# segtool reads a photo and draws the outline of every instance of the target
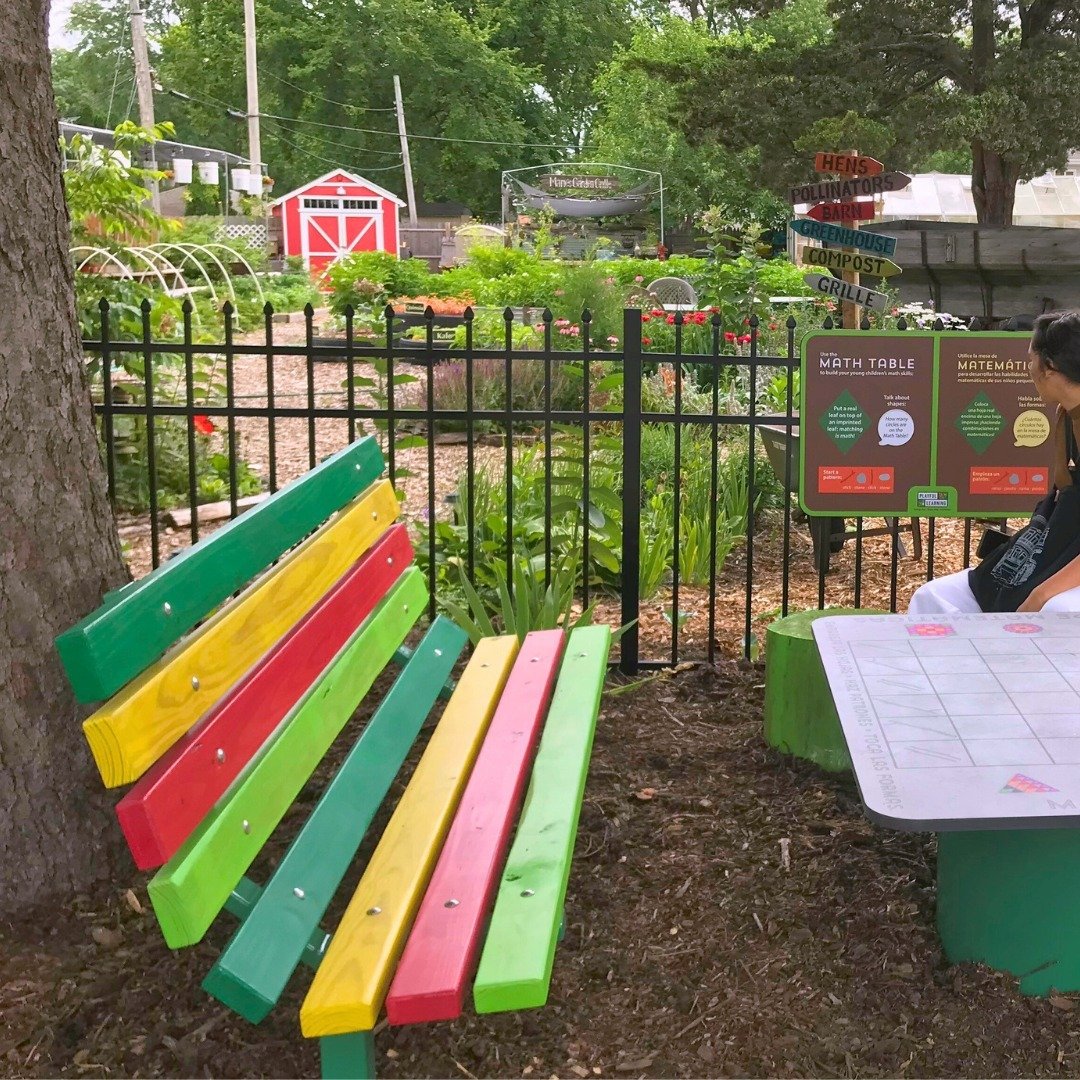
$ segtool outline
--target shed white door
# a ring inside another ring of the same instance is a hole
[[[380,199],[328,197],[303,197],[301,201],[300,218],[301,250],[307,264],[311,269],[320,269],[353,252],[383,250],[383,221]]]

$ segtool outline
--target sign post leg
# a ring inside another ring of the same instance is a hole
[[[845,299],[842,303],[842,324],[844,329],[859,329],[861,320],[861,307]],[[842,272],[842,280],[855,285],[860,285],[860,276],[859,272],[846,271]],[[860,226],[859,220],[853,218],[848,224],[854,230],[858,230]],[[858,150],[853,150],[844,152],[851,157],[858,157]],[[848,202],[858,201],[854,198],[841,201]]]

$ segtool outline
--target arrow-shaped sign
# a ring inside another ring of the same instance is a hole
[[[847,155],[823,152],[819,152],[815,156],[814,167],[817,172],[836,173],[846,176],[871,176],[881,174],[884,170],[883,164],[872,157]]]
[[[797,219],[788,223],[791,229],[803,236],[844,247],[851,247],[863,251],[885,256],[892,255],[895,251],[897,243],[896,238],[869,231],[844,228],[831,224],[802,219]]]
[[[790,200],[792,204],[814,203],[829,200],[839,200],[878,195],[888,192],[901,190],[911,184],[911,177],[897,172],[888,172],[877,175],[856,177],[843,180],[827,181],[805,184],[790,189]]]
[[[804,275],[805,283],[820,293],[841,301],[845,301],[874,310],[883,310],[889,301],[885,294],[873,291],[843,280],[826,275],[814,273]]]
[[[875,207],[872,201],[861,202],[830,202],[815,204],[808,212],[808,216],[815,220],[825,222],[838,222],[869,221],[875,217]]]
[[[878,256],[858,253],[836,249],[816,248],[807,247],[802,250],[801,257],[805,264],[843,272],[859,273],[877,277],[887,278],[902,272],[901,267],[889,260]]]

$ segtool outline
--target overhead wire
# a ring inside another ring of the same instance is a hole
[[[397,110],[392,107],[381,107],[363,106],[337,101],[316,93],[304,87],[259,66],[259,74],[268,75],[271,79],[299,90],[310,96],[327,103],[358,111],[384,113],[393,113]]]
[[[279,134],[276,136],[283,142],[311,159],[340,168],[353,169],[354,165],[347,164],[339,160],[331,159],[315,153]],[[402,167],[403,162],[399,161],[392,165],[373,168],[364,168],[364,173],[391,171]]]

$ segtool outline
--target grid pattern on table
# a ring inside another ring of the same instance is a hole
[[[1080,764],[1080,641],[1074,638],[999,636],[951,637],[879,641],[850,641],[846,644],[897,769]]]

